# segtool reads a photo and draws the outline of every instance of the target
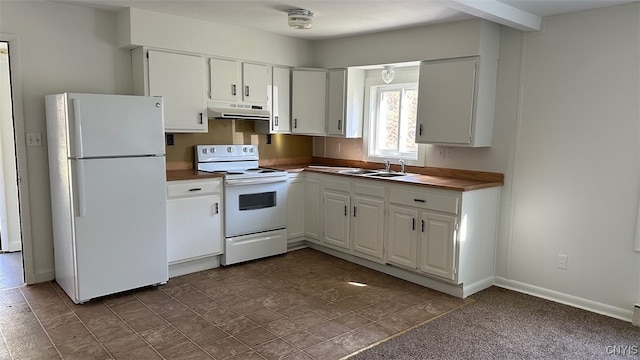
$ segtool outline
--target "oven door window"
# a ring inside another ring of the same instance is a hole
[[[274,207],[277,205],[276,194],[275,190],[270,192],[255,193],[247,194],[243,194],[239,195],[239,211],[253,210]]]

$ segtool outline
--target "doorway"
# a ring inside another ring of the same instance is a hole
[[[14,123],[13,98],[12,94],[10,60],[10,46],[8,41],[0,41],[0,289],[18,286],[24,284],[22,248],[22,238],[20,216],[18,184],[18,177]]]

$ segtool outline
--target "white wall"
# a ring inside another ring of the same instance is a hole
[[[290,66],[310,66],[312,62],[312,41],[298,39],[239,27],[209,22],[201,20],[132,8],[120,11],[118,15],[118,46],[125,47],[147,46],[192,52],[204,54]]]
[[[130,51],[116,48],[115,14],[83,7],[38,1],[2,2],[0,4],[0,32],[16,34],[20,42],[20,52],[24,127],[26,132],[41,132],[45,146],[27,148],[33,260],[36,282],[53,278],[54,270],[49,183],[44,102],[44,95],[59,92],[131,93]]]
[[[601,311],[625,317],[639,298],[640,254],[633,252],[640,179],[639,149],[640,115],[638,102],[640,98],[640,5],[636,4],[546,18],[541,32],[526,33],[523,43],[521,109],[518,128],[513,177],[513,208],[512,237],[500,245],[508,249],[497,274],[506,278],[506,285],[551,296],[556,295],[566,301],[584,302],[583,306],[592,306]],[[556,270],[556,256],[559,252],[569,256],[568,270]]]

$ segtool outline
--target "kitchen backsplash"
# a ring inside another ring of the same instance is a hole
[[[267,138],[266,134],[255,134],[254,121],[238,120],[222,120],[218,119],[209,121],[209,133],[174,133],[174,145],[166,146],[166,157],[168,168],[187,168],[194,163],[194,146],[204,144],[255,144],[259,145],[260,161],[268,163],[295,162],[299,159],[312,158],[312,137],[307,136],[276,134],[271,135],[271,144],[266,143]]]

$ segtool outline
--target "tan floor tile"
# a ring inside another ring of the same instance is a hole
[[[318,359],[329,360],[337,360],[348,354],[354,352],[348,348],[340,346],[334,342],[330,341],[326,341],[319,344],[313,346],[305,350],[305,352],[313,357]]]
[[[351,330],[351,329],[335,321],[331,320],[326,322],[320,323],[310,327],[310,330],[328,339],[332,338],[339,335],[343,334]]]
[[[88,334],[89,330],[76,318],[75,321],[58,327],[45,329],[48,334],[53,342],[56,345],[69,339],[71,339],[80,335]]]
[[[12,352],[13,359],[28,360],[40,360],[45,359],[49,360],[58,359],[62,359],[56,349],[51,345],[35,348],[23,349],[16,351]],[[11,357],[3,358],[4,359],[11,359]]]
[[[155,352],[152,348],[147,346],[148,347],[143,347],[121,355],[115,357],[116,360],[160,360],[163,358]]]
[[[305,353],[301,351],[300,352],[294,353],[290,355],[283,358],[281,359],[284,360],[314,360],[312,357]]]
[[[152,313],[145,313],[145,315],[133,319],[127,320],[127,324],[137,332],[140,332],[165,325],[168,322],[159,316]]]
[[[232,337],[229,337],[213,343],[202,346],[203,349],[212,356],[217,359],[225,359],[235,355],[243,353],[248,351],[250,349],[248,347]]]
[[[168,359],[170,359],[182,353],[187,353],[197,349],[197,345],[196,345],[172,326],[170,325],[166,325],[159,328],[148,330],[140,334],[146,341],[154,347],[154,349]]]
[[[300,352],[296,347],[279,338],[274,340],[257,346],[252,349],[269,360],[281,359],[293,354]]]
[[[292,344],[299,349],[302,350],[318,344],[327,340],[322,336],[315,333],[308,329],[305,329],[300,331],[293,333],[283,337],[283,339]]]
[[[121,337],[117,338],[104,342],[103,344],[108,351],[115,356],[123,354],[134,350],[143,347],[147,346],[145,342],[139,335],[135,334],[131,334]]]
[[[263,325],[266,329],[279,336],[283,336],[291,334],[305,329],[305,326],[296,323],[288,319],[282,318]]]
[[[246,315],[244,316],[260,325],[264,325],[279,319],[283,319],[283,316],[271,310],[265,308],[263,309]]]
[[[370,319],[354,313],[350,313],[342,316],[333,320],[351,329],[355,329],[363,326],[368,324],[372,322]]]
[[[29,334],[18,338],[10,339],[5,339],[6,345],[11,353],[21,353],[30,350],[36,349],[42,347],[42,348],[50,346],[53,346],[47,335],[43,332],[41,333],[33,334]]]
[[[239,317],[228,322],[224,323],[218,325],[221,329],[232,335],[239,334],[239,333],[248,331],[255,328],[259,327],[259,325],[245,317]]]
[[[235,338],[251,348],[264,343],[273,340],[278,337],[264,328],[260,327],[254,329],[234,335],[234,339]]]
[[[304,326],[309,327],[322,322],[329,320],[329,318],[325,316],[321,315],[310,310],[304,312],[290,317],[291,320],[299,324]]]
[[[250,351],[245,352],[231,357],[225,360],[264,360],[264,357],[255,352],[250,350]]]
[[[201,349],[196,349],[189,352],[178,354],[174,357],[173,356],[172,360],[198,360],[211,359],[211,357],[206,352]]]

